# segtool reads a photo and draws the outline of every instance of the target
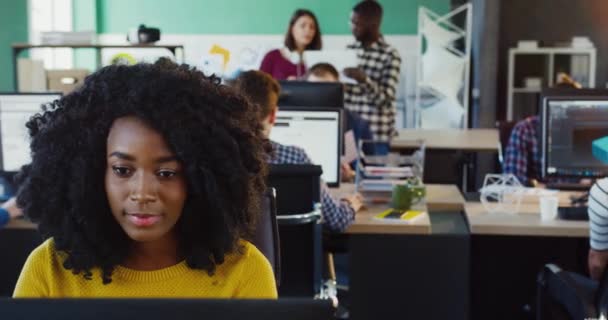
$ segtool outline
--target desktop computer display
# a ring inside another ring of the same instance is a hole
[[[280,81],[281,91],[278,104],[280,107],[289,106],[320,107],[343,107],[343,100],[344,96],[343,91],[343,87],[341,83],[323,82],[284,81]]]
[[[270,139],[281,144],[297,146],[305,150],[313,163],[321,166],[323,170],[322,179],[330,186],[339,186],[340,176],[340,158],[342,147],[342,110],[335,108],[291,107],[279,108],[275,124],[270,135]]]
[[[608,164],[602,161],[601,152],[601,147],[608,136],[608,96],[603,97],[593,96],[574,96],[546,97],[543,102],[541,117],[541,138],[542,172],[544,177],[570,177],[591,178],[608,176]]]
[[[19,170],[21,166],[31,162],[28,131],[25,125],[28,120],[35,114],[41,112],[41,105],[51,102],[62,97],[60,93],[0,93],[0,123],[1,165],[2,171],[14,172]]]

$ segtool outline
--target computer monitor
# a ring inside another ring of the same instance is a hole
[[[313,163],[321,166],[323,170],[322,178],[329,186],[334,187],[339,186],[340,178],[340,159],[343,139],[342,130],[342,110],[338,108],[296,107],[280,107],[277,113],[276,121],[270,135],[270,139],[281,144],[297,146],[305,150]]]
[[[588,95],[584,91],[576,94],[572,91],[567,95],[544,95],[542,103],[541,116],[540,145],[542,172],[543,178],[556,177],[569,177],[592,178],[608,176],[608,166],[593,155],[592,148],[593,142],[608,135],[608,91],[602,96],[596,94]]]
[[[61,93],[0,93],[0,138],[1,150],[0,165],[3,172],[17,172],[22,166],[31,162],[29,134],[25,124],[33,115],[42,111],[41,106],[57,99],[61,98]]]
[[[311,298],[267,300],[245,299],[240,300],[220,299],[170,299],[166,298],[148,299],[44,299],[15,299],[5,298],[0,300],[0,319],[35,319],[58,320],[80,319],[97,320],[115,319],[120,320],[142,319],[151,320],[165,320],[169,319],[184,320],[217,319],[236,320],[247,319],[254,320],[258,319],[269,320],[289,319],[296,320],[333,319],[333,309],[329,300],[315,300]]]
[[[295,81],[280,81],[281,91],[278,103],[279,107],[292,106],[315,107],[344,107],[344,102],[343,84],[336,82],[317,82]]]

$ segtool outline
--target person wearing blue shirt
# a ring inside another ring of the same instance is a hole
[[[22,216],[22,210],[17,207],[16,202],[16,201],[15,197],[11,198],[3,204],[0,208],[0,228],[4,227],[9,222],[14,219],[18,217]]]

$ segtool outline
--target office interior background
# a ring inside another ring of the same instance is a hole
[[[548,222],[540,220],[539,193],[524,196],[522,207],[500,211],[486,208],[480,189],[487,185],[487,174],[501,174],[511,128],[519,121],[549,109],[544,97],[552,97],[548,90],[559,82],[558,73],[565,73],[589,92],[583,99],[575,93],[566,96],[574,101],[593,101],[604,107],[608,107],[608,36],[608,0],[378,0],[384,10],[381,32],[387,42],[399,51],[402,61],[396,96],[396,135],[392,148],[404,153],[411,150],[408,140],[427,139],[424,179],[429,217],[418,226],[379,226],[372,218],[379,212],[365,208],[348,231],[346,260],[349,288],[343,296],[349,308],[339,316],[355,319],[394,317],[445,319],[541,319],[537,277],[545,264],[555,263],[566,269],[588,276],[589,216],[570,221],[565,218]],[[64,90],[71,87],[52,78],[53,70],[79,78],[115,61],[152,61],[166,55],[229,80],[246,70],[257,70],[266,52],[282,47],[289,18],[295,9],[306,8],[317,14],[324,50],[339,51],[354,40],[349,25],[350,14],[356,0],[0,0],[0,93]],[[56,31],[81,32],[101,45],[122,44],[123,48],[37,48],[29,46],[42,43],[44,34]],[[453,68],[443,60],[426,60],[431,37],[447,39],[462,31],[448,52],[463,52],[454,61],[459,67]],[[160,29],[160,40],[155,48],[128,48],[127,35],[142,25]],[[430,92],[447,97],[440,89],[451,91],[454,105],[434,112]],[[467,9],[437,24],[441,29],[422,34],[420,29],[432,23],[429,17],[440,18],[462,8]],[[18,241],[31,241],[8,226],[0,235]],[[559,191],[560,207],[573,204],[571,191]],[[593,180],[606,175],[607,170],[593,167],[594,173]],[[598,131],[608,132],[608,122],[601,122]],[[27,253],[15,253],[16,259],[24,259]],[[425,69],[437,72],[427,79]],[[586,171],[581,166],[567,170]],[[16,279],[7,279],[0,284],[9,284]],[[444,70],[458,70],[456,76]],[[164,46],[179,46],[168,51]]]

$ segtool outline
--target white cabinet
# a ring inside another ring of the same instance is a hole
[[[507,120],[519,120],[526,116],[537,113],[538,98],[543,87],[553,87],[558,72],[565,72],[584,87],[589,88],[595,87],[596,58],[596,48],[548,47],[540,47],[527,49],[521,48],[513,48],[509,49],[507,96]],[[540,80],[540,86],[531,84]]]

